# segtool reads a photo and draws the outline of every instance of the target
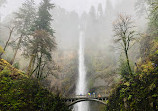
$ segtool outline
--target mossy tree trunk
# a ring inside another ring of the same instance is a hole
[[[29,64],[27,71],[28,76],[31,77],[31,75],[33,67],[33,62],[35,58],[35,55],[33,54],[32,53]]]
[[[128,52],[129,51],[125,50],[125,53],[127,64],[130,76],[133,76],[132,72],[129,61]]]

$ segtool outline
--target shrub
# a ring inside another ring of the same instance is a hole
[[[140,68],[136,75],[134,75],[134,77],[129,80],[126,80],[115,88],[113,92],[109,98],[106,108],[107,111],[157,111],[158,109],[158,93],[157,95],[158,89],[158,68],[157,63],[158,57],[156,52],[147,58],[146,59],[144,63],[140,65]]]
[[[7,62],[2,64],[8,64],[2,69],[2,66],[0,67],[2,70],[0,70],[0,111],[69,111],[68,107],[65,104],[61,99],[60,97],[53,94],[46,89],[43,88],[36,79],[30,79],[26,76],[22,75],[20,71],[18,70],[9,69],[9,64]],[[2,61],[0,62],[2,63]],[[18,77],[19,76],[21,77]]]

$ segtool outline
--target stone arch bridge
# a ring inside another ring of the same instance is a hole
[[[77,103],[85,101],[91,101],[98,102],[104,105],[106,105],[106,101],[108,100],[108,97],[77,97],[73,98],[65,98],[62,100],[68,104],[68,107],[70,107]]]

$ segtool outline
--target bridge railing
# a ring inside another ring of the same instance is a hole
[[[76,95],[69,97],[64,97],[67,98],[97,98],[108,97],[108,95],[96,95],[92,94],[90,95]]]

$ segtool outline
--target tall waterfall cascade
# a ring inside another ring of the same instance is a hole
[[[88,91],[87,88],[86,73],[85,60],[84,55],[85,41],[84,43],[85,36],[84,38],[84,34],[81,30],[79,40],[79,46],[78,57],[79,57],[78,59],[79,63],[78,72],[79,76],[78,74],[78,79],[76,89],[76,95],[86,95]],[[89,106],[88,102],[82,102],[78,103],[74,106],[74,110],[77,111],[89,111]]]

